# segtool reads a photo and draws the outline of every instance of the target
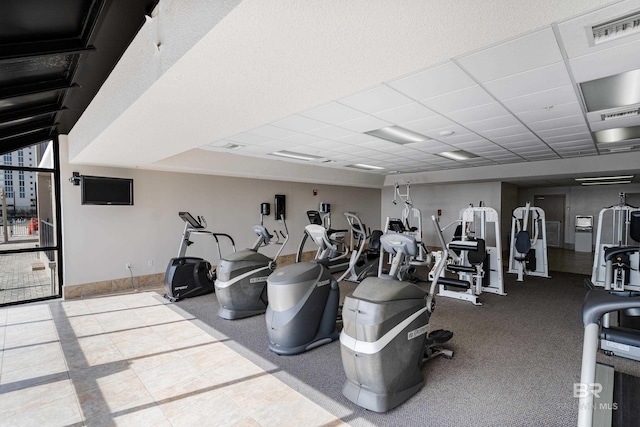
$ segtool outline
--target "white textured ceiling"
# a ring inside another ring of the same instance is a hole
[[[405,174],[418,182],[440,182],[460,168],[466,180],[499,178],[519,164],[512,180],[536,177],[544,169],[547,177],[606,172],[629,167],[629,156],[640,162],[640,139],[611,144],[596,144],[591,132],[612,127],[640,125],[640,116],[602,122],[600,112],[586,114],[579,83],[640,68],[640,32],[593,46],[588,37],[588,27],[640,10],[640,1],[558,1],[514,2],[510,0],[441,2],[435,1],[279,1],[251,0],[224,3],[211,11],[200,5],[191,9],[178,1],[163,1],[87,111],[69,135],[71,162],[256,177],[375,186]],[[399,145],[363,133],[393,124],[423,134],[431,140]],[[270,153],[281,150],[318,156],[318,161],[276,160]],[[438,153],[462,149],[479,157],[462,161],[444,159]],[[349,166],[357,163],[383,167],[378,171],[358,172]],[[627,150],[624,163],[609,150]],[[200,30],[195,37],[190,28],[191,18]],[[570,159],[588,157],[584,163]],[[441,131],[455,132],[443,137]]]

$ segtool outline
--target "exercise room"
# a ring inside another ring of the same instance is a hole
[[[0,209],[0,425],[23,426],[634,426],[640,416],[640,107],[640,1],[518,2],[307,2],[250,0],[183,2],[175,0],[11,0],[0,5]]]

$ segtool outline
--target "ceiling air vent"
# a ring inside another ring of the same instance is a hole
[[[640,109],[635,109],[626,111],[614,113],[601,114],[601,120],[603,121],[607,121],[617,119],[630,117],[637,116],[640,114]]]
[[[592,32],[594,45],[596,45],[640,32],[640,11],[627,16],[606,22],[595,26],[591,28]]]

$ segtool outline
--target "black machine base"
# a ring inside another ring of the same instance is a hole
[[[186,298],[194,297],[214,292],[215,272],[211,270],[211,264],[203,259],[194,257],[171,258],[165,274],[165,293],[164,297],[173,302]]]

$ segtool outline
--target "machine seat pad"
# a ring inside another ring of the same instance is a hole
[[[428,293],[413,283],[396,280],[392,280],[375,277],[367,277],[357,287],[351,295],[356,298],[377,302],[384,302],[408,299],[424,299]]]
[[[428,338],[428,339],[437,344],[442,344],[450,340],[453,336],[453,332],[447,330],[439,329],[433,331],[429,333]]]
[[[443,277],[439,277],[437,280],[437,284],[440,285],[450,286],[465,289],[470,289],[471,285],[469,281],[462,280],[453,278]]]
[[[640,347],[640,333],[634,329],[619,327],[612,327],[610,328],[602,328],[601,338],[623,344],[636,347]]]
[[[449,271],[457,273],[459,272],[472,273],[476,273],[477,271],[476,266],[456,265],[450,264],[445,268]]]

